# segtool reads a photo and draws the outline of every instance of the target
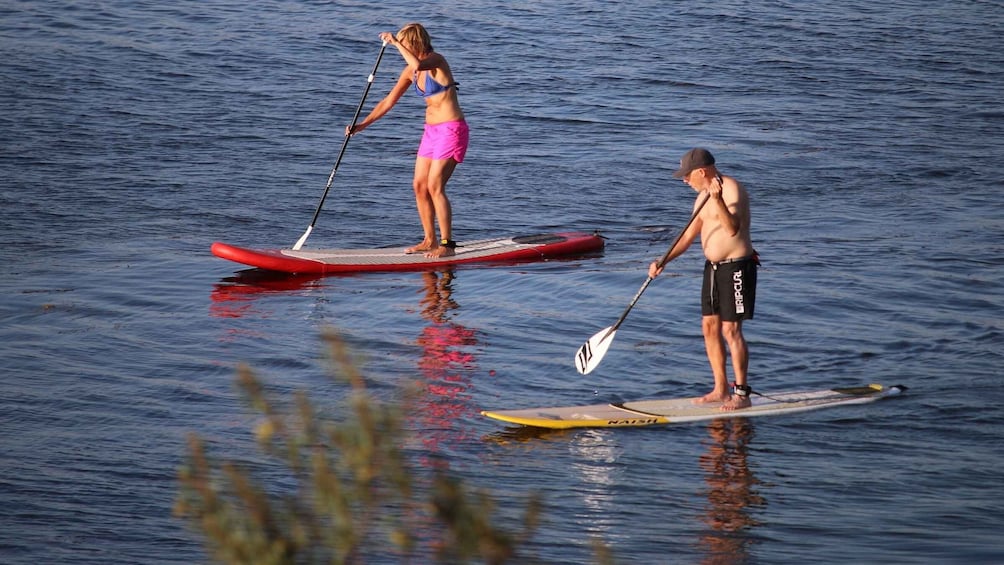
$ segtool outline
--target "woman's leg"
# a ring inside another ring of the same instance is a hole
[[[452,208],[446,193],[446,185],[453,173],[458,163],[452,158],[432,161],[429,169],[427,186],[429,198],[439,226],[440,236],[442,240],[452,240]],[[440,257],[454,255],[454,249],[438,245],[438,241],[434,241],[433,248],[425,255],[429,257]]]
[[[423,232],[423,240],[418,244],[407,249],[405,253],[412,253],[428,251],[432,249],[438,244],[435,235],[435,208],[429,185],[430,173],[434,161],[426,157],[417,157],[414,171],[413,186],[417,208]]]

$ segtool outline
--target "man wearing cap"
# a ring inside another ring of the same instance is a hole
[[[747,383],[748,355],[747,344],[742,332],[742,321],[753,317],[758,262],[750,236],[750,211],[747,191],[735,178],[721,175],[710,152],[702,148],[694,148],[684,154],[680,162],[680,167],[672,176],[681,179],[699,193],[694,205],[695,218],[668,255],[667,263],[684,253],[699,235],[706,260],[702,288],[702,327],[708,359],[714,376],[714,390],[696,401],[702,403],[721,403],[722,410],[735,410],[749,407],[751,388]],[[731,357],[735,384],[730,390],[726,369],[726,346]],[[649,276],[655,278],[662,271],[656,260],[649,266]]]

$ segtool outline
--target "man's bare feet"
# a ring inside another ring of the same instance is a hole
[[[713,391],[701,397],[693,400],[693,404],[703,404],[725,402],[731,399],[731,394],[727,391],[719,392],[717,391]]]
[[[433,249],[433,245],[432,241],[428,240],[424,240],[417,245],[407,248],[405,251],[406,254],[411,254],[429,251]]]
[[[751,407],[751,400],[749,396],[743,396],[736,394],[732,395],[728,401],[724,402],[720,409],[724,411],[732,411],[744,409]]]
[[[425,257],[430,258],[437,258],[453,256],[455,254],[455,250],[453,248],[444,246],[441,245],[430,250],[425,254]]]

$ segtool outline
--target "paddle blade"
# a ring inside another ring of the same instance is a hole
[[[311,233],[314,225],[309,225],[305,232],[295,244],[292,249],[297,250],[301,249],[304,244]]]
[[[576,368],[580,374],[587,374],[596,368],[610,346],[616,333],[612,326],[604,329],[594,335],[586,342],[581,346],[577,352],[575,359]]]

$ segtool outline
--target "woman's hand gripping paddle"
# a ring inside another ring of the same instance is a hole
[[[617,330],[624,321],[645,290],[654,279],[649,276],[614,325],[607,327],[595,334],[580,347],[576,354],[575,359],[576,368],[580,374],[587,374],[597,367],[610,347]],[[687,223],[682,229],[658,263],[659,270],[666,264],[672,251],[692,224],[696,219],[709,197],[707,193],[700,202]]]
[[[308,228],[291,249],[296,250],[300,250],[311,233],[316,223],[330,189],[336,172],[344,154],[351,136],[346,135],[324,190]],[[368,78],[367,84],[351,123],[349,131],[355,126],[362,109],[365,101],[386,48],[387,42],[383,42],[382,46],[373,69]]]

